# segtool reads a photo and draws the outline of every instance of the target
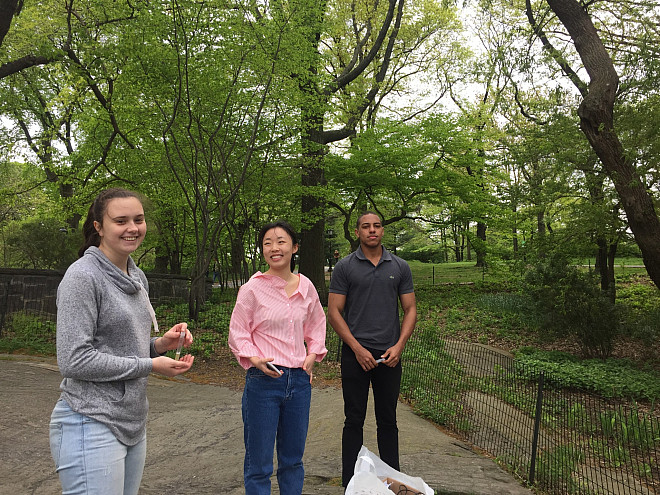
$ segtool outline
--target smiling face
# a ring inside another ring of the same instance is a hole
[[[136,197],[127,197],[125,198],[115,198],[108,201],[102,223],[94,222],[95,227],[101,239],[99,249],[116,265],[124,269],[129,256],[133,252],[138,248],[144,239],[146,232],[146,226],[143,205]]]
[[[378,215],[369,213],[361,216],[359,220],[358,227],[355,232],[363,248],[372,249],[376,248],[380,245],[384,233],[384,229],[381,221]]]
[[[267,230],[263,238],[262,249],[264,258],[271,270],[278,271],[290,270],[291,264],[291,259],[294,253],[298,252],[298,245],[293,243],[292,239],[288,233],[281,227],[277,227]]]

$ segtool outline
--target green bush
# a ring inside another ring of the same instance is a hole
[[[10,251],[8,255],[14,266],[22,268],[45,269],[66,269],[71,263],[77,259],[77,249],[81,243],[82,237],[78,231],[72,230],[67,230],[62,221],[51,217],[17,221],[13,224],[7,239],[7,245]]]
[[[50,355],[55,353],[56,329],[55,322],[41,317],[24,313],[13,313],[7,320],[1,334],[0,343],[0,351],[5,352],[14,352],[19,351],[23,352]]]
[[[619,328],[619,318],[616,307],[600,289],[596,278],[593,273],[585,272],[574,266],[566,256],[553,252],[540,261],[526,273],[525,280],[526,290],[535,302],[538,311],[543,318],[542,327],[556,336],[563,337],[570,335],[576,338],[585,357],[596,357],[605,358],[611,355]]]

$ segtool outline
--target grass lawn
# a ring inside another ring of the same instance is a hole
[[[501,280],[501,274],[497,271],[476,267],[474,261],[433,264],[416,261],[409,262],[413,276],[414,285],[433,285],[453,283],[465,283],[472,282]]]
[[[484,269],[476,266],[476,261],[471,261],[433,264],[416,261],[409,261],[415,286],[483,282],[502,282],[511,279],[511,273],[508,267],[502,264],[492,265]],[[647,273],[641,258],[622,258],[615,261],[615,277],[622,277],[633,275],[646,275]],[[594,268],[595,259],[578,260],[580,265],[587,269]]]

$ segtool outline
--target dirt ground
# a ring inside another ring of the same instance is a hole
[[[154,375],[150,377],[148,391],[150,406],[148,425],[148,453],[140,494],[244,494],[242,478],[243,445],[240,407],[243,371],[226,358],[216,361],[196,362],[192,372],[176,379],[167,379]],[[0,458],[2,462],[0,493],[52,495],[62,492],[50,456],[48,441],[48,424],[51,411],[59,395],[60,376],[53,358],[0,355]],[[495,463],[416,415],[404,403],[399,408],[401,470],[407,474],[420,477],[440,494],[532,494],[510,475],[499,468]],[[309,431],[304,460],[306,472],[304,494],[335,495],[344,494],[340,482],[341,434],[343,419],[341,391],[332,368],[319,369],[313,390]],[[373,415],[370,410],[365,427],[365,446],[377,453]],[[272,493],[280,493],[275,480]]]

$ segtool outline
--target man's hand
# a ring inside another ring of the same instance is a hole
[[[368,350],[362,346],[358,344],[359,347],[353,349],[353,351],[359,364],[365,372],[375,368],[378,364],[376,360]]]
[[[382,356],[385,360],[381,363],[391,367],[396,366],[400,361],[404,346],[399,344],[395,344],[395,345],[391,347],[384,352]]]

